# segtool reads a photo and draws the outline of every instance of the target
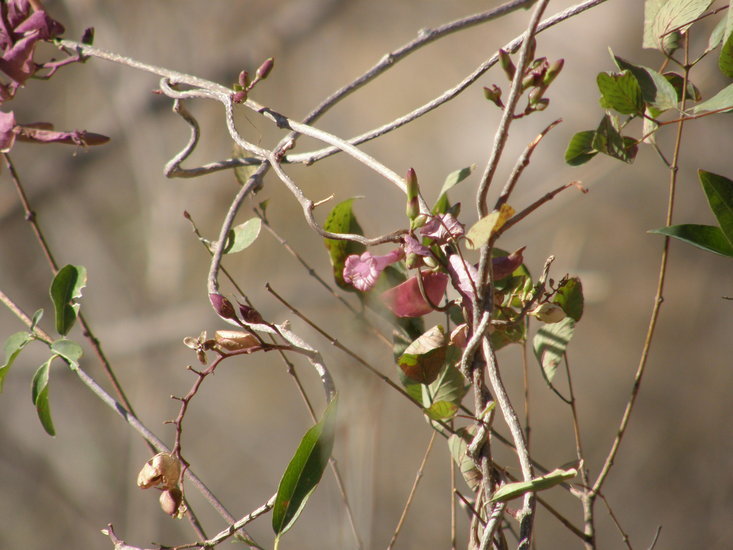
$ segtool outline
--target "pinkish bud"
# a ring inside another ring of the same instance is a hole
[[[232,94],[231,98],[234,103],[239,104],[244,103],[247,99],[247,91],[245,90],[241,90]]]
[[[258,80],[262,80],[266,79],[269,74],[274,66],[274,58],[270,57],[264,61],[256,71],[256,75]]]
[[[493,84],[491,88],[487,87],[483,88],[485,98],[490,101],[491,101],[499,107],[503,109],[503,103],[501,100],[502,90]]]
[[[248,88],[250,83],[249,75],[247,71],[245,70],[244,70],[239,73],[238,80],[238,84],[244,89]]]
[[[561,71],[564,65],[564,59],[559,59],[549,66],[545,74],[543,82],[545,86],[548,86],[558,75]]]
[[[499,49],[498,51],[499,61],[502,68],[506,74],[509,80],[513,80],[516,70],[516,68],[509,55],[505,50]]]
[[[241,319],[248,323],[252,323],[256,324],[263,323],[264,321],[260,313],[255,309],[247,305],[238,302]]]
[[[233,306],[228,299],[217,293],[210,293],[209,295],[210,303],[219,316],[225,319],[237,320],[236,314]]]
[[[182,491],[177,487],[175,487],[162,492],[159,498],[161,509],[168,515],[174,517],[179,516],[179,510],[183,501]]]

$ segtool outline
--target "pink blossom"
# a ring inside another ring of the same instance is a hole
[[[451,214],[443,214],[432,217],[421,229],[422,236],[431,238],[442,243],[463,236],[465,232],[464,226]]]
[[[347,257],[344,264],[343,275],[345,281],[361,291],[368,291],[374,286],[381,273],[387,266],[404,258],[404,253],[402,248],[398,248],[385,255],[375,256],[368,251],[360,255],[351,255]]]
[[[477,286],[477,282],[478,274],[476,268],[472,265],[464,261],[459,255],[454,254],[449,257],[449,270],[454,279],[457,283],[457,289],[462,296],[466,301],[466,307],[470,304],[475,297],[475,290]]]
[[[416,275],[402,283],[382,293],[381,298],[393,314],[398,317],[419,317],[433,311],[432,305],[426,301],[421,293]],[[441,272],[421,272],[422,280],[425,293],[432,304],[437,304],[442,300],[448,281],[448,276]]]
[[[404,249],[406,255],[413,254],[421,256],[430,256],[430,249],[422,244],[409,232],[405,237],[405,244]]]

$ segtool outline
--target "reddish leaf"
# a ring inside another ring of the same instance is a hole
[[[398,317],[419,317],[433,311],[433,307],[422,297],[416,275],[403,283],[382,293],[381,297],[392,313]],[[422,273],[423,284],[426,293],[432,304],[437,304],[441,301],[447,285],[448,277],[445,273],[435,272]]]

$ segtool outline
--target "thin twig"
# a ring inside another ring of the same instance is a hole
[[[670,238],[665,236],[661,256],[657,287],[649,323],[639,363],[634,378],[630,396],[624,411],[616,436],[602,468],[591,491],[591,497],[595,496],[601,489],[612,467],[628,425],[634,405],[638,396],[641,382],[645,371],[663,299],[663,294],[666,277]],[[666,226],[672,226],[682,136],[685,120],[679,120],[676,133],[672,163],[669,172],[669,180],[668,203],[665,222]],[[685,67],[683,78],[683,90],[686,90],[689,77],[689,67]],[[683,93],[680,102],[680,109],[684,111],[687,95]],[[687,60],[689,45],[689,41],[685,37],[685,57]]]
[[[605,497],[602,493],[598,493],[598,495],[604,503],[612,520],[619,532],[621,536],[624,543],[628,550],[633,550],[630,541],[629,535],[625,532],[620,523],[613,510]]]
[[[526,32],[522,39],[522,45],[519,52],[519,58],[509,94],[505,103],[503,114],[496,132],[490,156],[480,181],[477,196],[477,209],[480,218],[485,216],[489,213],[486,201],[487,194],[500,160],[509,136],[509,128],[515,117],[515,109],[522,92],[522,83],[525,73],[530,61],[530,51],[540,20],[549,0],[540,0],[531,18]]]
[[[412,486],[398,522],[386,550],[391,550],[394,546],[407,516],[407,514],[414,498],[419,483],[423,476],[424,469],[434,443],[437,431],[432,431],[431,437],[419,466]]]

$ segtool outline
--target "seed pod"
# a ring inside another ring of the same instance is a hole
[[[137,483],[140,488],[145,489],[152,487],[163,489],[171,489],[178,486],[181,468],[179,460],[171,454],[166,452],[161,452],[156,455],[146,462],[138,475]]]
[[[218,348],[224,351],[239,351],[261,345],[254,335],[248,332],[232,330],[220,330],[215,332],[214,339]]]
[[[159,498],[161,509],[167,514],[173,517],[177,517],[182,503],[182,491],[177,487],[172,488],[162,492]]]

